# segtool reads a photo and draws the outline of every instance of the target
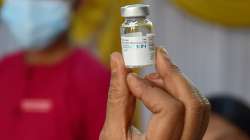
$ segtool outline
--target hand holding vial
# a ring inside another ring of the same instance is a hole
[[[199,94],[198,90],[185,77],[178,68],[177,66],[172,63],[166,51],[158,47],[156,55],[156,72],[149,75],[144,78],[140,78],[135,74],[129,73],[125,65],[123,58],[120,53],[113,53],[111,57],[111,64],[112,74],[110,86],[107,110],[106,119],[100,136],[100,140],[201,140],[207,128],[209,118],[210,106],[208,100]],[[131,123],[134,112],[136,99],[141,100],[142,102],[153,114],[146,132],[142,133],[140,131],[133,127]]]

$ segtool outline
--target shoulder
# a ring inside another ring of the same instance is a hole
[[[0,70],[5,69],[3,68],[16,67],[23,63],[23,54],[25,53],[21,52],[16,52],[18,53],[11,54],[4,57],[0,59]]]
[[[85,49],[83,49],[79,48],[75,50],[75,53],[73,57],[73,64],[76,74],[78,74],[82,75],[84,71],[84,77],[90,77],[88,76],[94,77],[102,75],[102,77],[107,76],[109,76],[109,68],[105,66],[93,55],[88,51]],[[87,74],[89,75],[86,75]]]
[[[80,90],[86,92],[95,92],[96,89],[100,90],[104,90],[106,91],[109,86],[110,74],[110,70],[98,61],[96,57],[95,57],[89,52],[85,49],[77,49],[74,51],[76,51],[73,58],[73,70],[74,76],[76,83],[75,83],[79,89]]]

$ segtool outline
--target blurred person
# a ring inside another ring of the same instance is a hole
[[[207,127],[209,116],[209,104],[189,82],[171,62],[166,52],[162,49],[158,49],[157,56],[157,69],[158,73],[154,73],[143,79],[133,74],[128,74],[124,66],[121,55],[116,53],[112,54],[112,64],[111,62],[112,73],[107,112],[105,123],[104,123],[105,113],[106,96],[109,80],[109,72],[104,68],[94,59],[83,50],[74,48],[68,40],[67,34],[67,30],[70,24],[69,19],[72,10],[77,10],[78,1],[56,0],[46,0],[42,1],[32,0],[6,0],[3,6],[2,16],[4,21],[17,40],[21,51],[7,56],[0,62],[0,91],[1,95],[0,102],[0,139],[10,140],[97,140],[103,123],[104,125],[100,138],[103,140],[108,140],[127,139],[131,140],[146,139],[155,139],[159,140],[172,139],[201,139],[203,136]],[[147,132],[145,134],[141,134],[134,129],[130,131],[130,125],[133,114],[135,97],[143,101],[146,106],[154,113]]]
[[[1,14],[3,22],[7,25],[19,46],[19,52],[10,54],[0,61],[0,131],[0,139],[11,140],[97,140],[105,118],[106,98],[109,81],[109,71],[102,66],[90,55],[84,50],[74,47],[70,42],[68,36],[68,29],[70,25],[70,14],[77,9],[81,1],[61,0],[6,0],[3,5]],[[1,44],[1,47],[6,47]]]
[[[249,106],[240,100],[232,96],[228,96],[228,93],[217,93],[220,95],[214,96],[209,98],[212,108],[213,113],[212,113],[208,129],[204,138],[204,140],[250,140],[250,125],[249,127],[250,121],[250,110]]]
[[[214,112],[211,116],[211,117],[207,132],[206,133],[203,140],[250,140],[250,139],[247,133],[246,132],[241,130],[238,126],[229,121],[223,117],[215,113]]]
[[[1,20],[0,18],[0,38],[1,46],[5,46],[4,47],[0,47],[0,58],[1,60],[4,56],[9,54],[9,52],[11,52],[16,48],[16,44],[14,40],[13,42],[13,38],[12,38],[10,33],[9,32],[7,27],[3,25],[2,21]]]

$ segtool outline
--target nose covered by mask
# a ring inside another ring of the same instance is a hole
[[[58,35],[63,32],[67,30],[70,22],[70,14],[71,6],[70,2],[61,1],[57,0],[6,0],[2,8],[2,19],[4,23],[8,26],[10,31],[15,38],[18,45],[24,49],[36,48],[41,49],[46,47],[55,40]]]

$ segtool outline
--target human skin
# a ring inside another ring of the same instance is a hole
[[[71,44],[69,40],[69,33],[70,32],[66,31],[58,35],[54,41],[43,48],[45,49],[30,49],[25,52],[25,57],[26,63],[33,65],[52,65],[57,63],[61,61],[69,55],[71,54],[72,50],[74,50],[74,48],[69,44]],[[82,0],[60,0],[63,1],[70,2],[72,6],[72,13],[77,12],[80,8]]]
[[[210,122],[206,133],[203,140],[250,140],[250,138],[241,130],[227,120],[223,118],[217,114],[213,113],[211,116]]]
[[[113,53],[111,57],[111,65],[112,73],[107,109],[106,120],[100,135],[100,140],[201,140],[207,128],[210,112],[210,105],[207,99],[200,95],[198,91],[181,72],[176,65],[172,63],[167,53],[164,49],[159,48],[157,49],[156,64],[156,72],[149,75],[144,78],[141,78],[135,74],[129,72],[129,70],[125,68],[123,59],[120,53]],[[143,133],[133,127],[131,123],[135,108],[135,99],[141,100],[144,104],[153,114],[146,132]]]

